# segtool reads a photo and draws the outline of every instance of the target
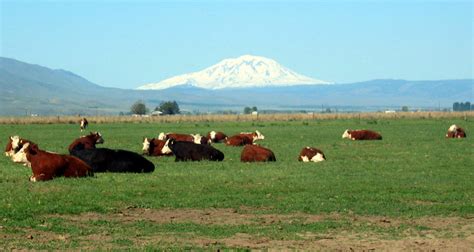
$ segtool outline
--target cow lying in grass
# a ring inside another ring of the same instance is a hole
[[[225,140],[225,144],[229,146],[240,146],[249,145],[253,144],[253,139],[245,135],[242,135],[238,134],[240,135],[236,135],[226,138]]]
[[[256,145],[245,145],[241,153],[241,162],[261,162],[276,161],[276,159],[274,153],[269,149]]]
[[[136,153],[124,150],[114,150],[106,148],[84,149],[83,144],[79,144],[69,153],[72,155],[82,160],[92,167],[94,172],[129,172],[134,173],[149,172],[153,172],[155,168],[153,163]]]
[[[67,155],[62,155],[41,150],[40,150],[36,144],[28,142],[24,144],[22,148],[13,156],[14,162],[28,163],[32,170],[33,175],[30,177],[30,181],[36,182],[37,181],[43,181],[50,180],[56,177],[81,177],[92,176],[93,172],[91,167],[81,160],[73,156]]]
[[[166,156],[173,155],[173,153],[169,150],[165,152],[163,150],[164,145],[165,147],[166,141],[161,140],[153,138],[144,138],[142,150],[143,155],[156,156]]]
[[[213,143],[219,143],[224,141],[227,137],[227,135],[222,132],[211,131],[207,134],[207,138]]]
[[[209,145],[203,144],[197,144],[190,142],[184,142],[176,141],[173,139],[168,139],[163,149],[164,152],[171,151],[175,156],[175,162],[182,161],[198,161],[203,160],[218,161],[222,161],[224,158],[224,154],[220,151]]]
[[[159,140],[165,141],[171,139],[182,142],[192,142],[198,144],[209,144],[212,142],[211,141],[208,137],[202,136],[199,134],[189,134],[171,133],[167,133],[161,132],[158,137]]]
[[[320,162],[326,160],[326,158],[323,152],[320,150],[316,148],[312,147],[306,147],[302,149],[298,158],[299,161],[308,162]]]
[[[352,130],[348,129],[343,133],[342,138],[347,138],[353,140],[382,140],[382,136],[378,133],[374,131],[368,130]]]
[[[454,124],[448,128],[448,131],[446,135],[446,138],[466,138],[466,134],[463,128],[460,127]]]
[[[90,134],[79,138],[74,140],[69,146],[68,149],[69,153],[73,149],[78,145],[81,144],[83,145],[82,149],[92,149],[96,148],[96,144],[100,144],[104,143],[104,139],[102,137],[101,133],[97,132],[90,132]]]

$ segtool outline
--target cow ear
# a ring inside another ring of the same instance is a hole
[[[11,138],[9,139],[13,141],[13,136],[8,137]]]

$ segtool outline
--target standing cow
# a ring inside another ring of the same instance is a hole
[[[343,133],[342,138],[345,138],[353,140],[382,140],[382,136],[378,133],[374,131],[370,130],[352,130],[348,129]]]
[[[276,159],[274,153],[269,149],[262,147],[258,145],[245,145],[241,153],[241,162],[261,162],[276,161]]]
[[[301,150],[301,151],[298,158],[299,161],[308,162],[320,162],[326,160],[326,158],[323,152],[320,150],[316,148],[312,147],[306,147]]]
[[[88,122],[86,118],[84,117],[83,117],[80,122],[80,128],[81,132],[87,128],[89,123]]]
[[[201,144],[197,144],[190,142],[184,142],[176,141],[173,139],[168,139],[162,151],[171,151],[176,157],[175,161],[198,161],[203,160],[218,161],[222,161],[224,158],[224,154],[220,151],[209,145]]]

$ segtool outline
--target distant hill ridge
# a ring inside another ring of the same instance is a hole
[[[474,96],[474,79],[422,81],[392,80],[374,80],[356,83],[324,85],[304,85],[240,88],[206,89],[184,84],[161,90],[132,90],[103,87],[93,83],[84,78],[66,70],[56,70],[7,58],[0,57],[0,115],[23,115],[30,113],[45,115],[72,114],[116,114],[129,111],[132,104],[138,100],[143,100],[151,110],[162,101],[176,100],[183,110],[192,111],[196,110],[201,112],[223,110],[242,111],[244,106],[256,106],[261,109],[278,110],[293,109],[320,110],[321,105],[330,106],[354,106],[361,107],[378,106],[385,107],[406,105],[412,107],[436,107],[440,106],[451,107],[452,103],[458,101],[471,101]]]

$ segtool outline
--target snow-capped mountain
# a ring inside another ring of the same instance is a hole
[[[274,86],[308,85],[321,84],[330,84],[330,82],[314,79],[297,73],[281,65],[274,60],[263,57],[248,55],[244,55],[237,58],[226,59],[201,71],[180,75],[166,79],[157,83],[151,83],[138,87],[138,89],[164,89],[181,85],[189,85],[202,88],[209,89],[240,88]]]

